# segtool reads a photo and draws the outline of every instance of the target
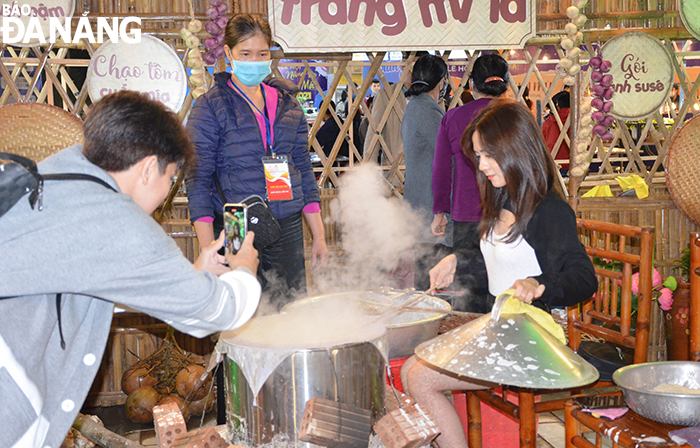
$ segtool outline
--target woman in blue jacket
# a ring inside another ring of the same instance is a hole
[[[266,20],[259,15],[239,14],[230,19],[225,30],[225,54],[232,64],[232,71],[215,74],[215,83],[207,93],[198,98],[190,115],[187,126],[197,150],[198,157],[196,169],[186,182],[191,217],[201,246],[206,246],[216,239],[222,226],[219,220],[225,202],[237,203],[251,195],[258,195],[267,199],[271,210],[281,225],[282,235],[280,239],[262,249],[259,272],[269,291],[273,283],[280,298],[290,297],[289,291],[305,294],[306,289],[302,221],[302,213],[313,235],[311,256],[314,269],[325,265],[328,254],[320,211],[320,199],[308,152],[308,130],[306,118],[297,100],[285,88],[286,80],[273,79],[263,82],[271,73],[270,45],[272,41],[270,27]]]

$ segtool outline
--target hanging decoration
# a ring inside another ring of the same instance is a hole
[[[229,20],[224,16],[229,12],[228,5],[221,0],[209,0],[210,6],[206,11],[206,15],[210,20],[205,26],[206,31],[213,36],[204,40],[204,45],[207,50],[203,55],[203,59],[208,65],[212,65],[219,59],[225,56],[223,47],[224,43],[225,30]]]
[[[569,86],[573,86],[575,82],[575,76],[580,72],[581,67],[578,62],[578,58],[581,53],[580,45],[583,40],[583,34],[579,29],[587,22],[587,17],[580,13],[580,9],[586,4],[588,0],[577,0],[575,5],[569,7],[566,12],[568,18],[572,21],[566,24],[565,29],[567,36],[562,38],[560,44],[565,53],[565,57],[561,59],[556,69],[559,76],[563,78],[563,83]]]
[[[579,11],[588,4],[588,0],[575,0],[573,5],[567,8],[566,13],[570,21],[565,27],[567,35],[561,39],[560,44],[566,55],[561,59],[556,69],[558,75],[562,78],[565,85],[575,86],[575,78],[582,70],[578,60],[582,52],[580,46],[583,42],[583,33],[579,30],[587,21],[587,17]],[[592,98],[587,96],[582,98],[579,108],[580,117],[576,134],[576,141],[572,146],[574,150],[573,167],[569,172],[570,177],[583,178],[587,172],[593,152],[590,148],[593,132],[594,123],[592,117]]]
[[[591,91],[595,97],[591,102],[591,106],[597,110],[590,115],[597,124],[593,127],[593,133],[597,135],[603,140],[611,140],[614,134],[608,129],[614,122],[614,118],[609,113],[613,107],[613,102],[611,100],[614,94],[612,86],[613,76],[608,73],[613,64],[609,61],[602,58],[599,44],[596,56],[591,58],[589,62],[591,73]]]
[[[205,67],[205,61],[199,49],[200,43],[200,39],[196,36],[203,28],[202,22],[194,18],[194,8],[191,0],[188,0],[191,19],[187,26],[182,28],[179,33],[188,49],[186,55],[186,64],[190,71],[188,81],[192,96],[196,99],[207,91],[207,71]]]

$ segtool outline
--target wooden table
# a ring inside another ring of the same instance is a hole
[[[630,410],[623,416],[614,420],[599,418],[583,412],[580,406],[572,400],[568,400],[565,404],[565,439],[567,448],[591,448],[600,447],[603,439],[611,440],[613,448],[620,447],[628,448],[665,447],[691,448],[689,444],[678,445],[669,437],[668,432],[684,427],[654,422],[643,417]],[[585,426],[596,433],[596,444],[592,443],[585,439],[582,434]]]

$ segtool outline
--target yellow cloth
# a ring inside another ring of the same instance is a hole
[[[532,318],[536,323],[549,332],[563,344],[566,345],[567,343],[564,331],[561,325],[555,322],[552,315],[539,308],[525,302],[523,302],[512,297],[515,291],[515,290],[510,289],[501,294],[509,294],[510,298],[506,302],[500,314],[525,314]]]
[[[602,185],[594,187],[583,195],[583,197],[612,197],[613,195],[609,185]]]
[[[636,195],[639,199],[646,198],[649,194],[648,186],[645,182],[643,178],[635,174],[625,176],[619,176],[614,179],[618,182],[623,191],[627,191],[631,189],[635,189]]]

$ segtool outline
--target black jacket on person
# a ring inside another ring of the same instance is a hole
[[[590,298],[598,288],[598,283],[593,265],[578,237],[575,212],[556,192],[550,191],[547,197],[535,210],[523,236],[525,240],[534,250],[542,274],[533,278],[546,287],[541,298],[532,302],[535,306],[544,309],[574,305]],[[479,284],[488,284],[488,277],[477,237],[472,247],[457,253],[457,270],[466,270]]]
[[[323,149],[325,155],[329,156],[339,133],[340,133],[340,128],[334,119],[332,118],[326,120],[316,134],[316,138]],[[347,141],[344,140],[339,151],[338,156],[349,156],[349,147]]]

